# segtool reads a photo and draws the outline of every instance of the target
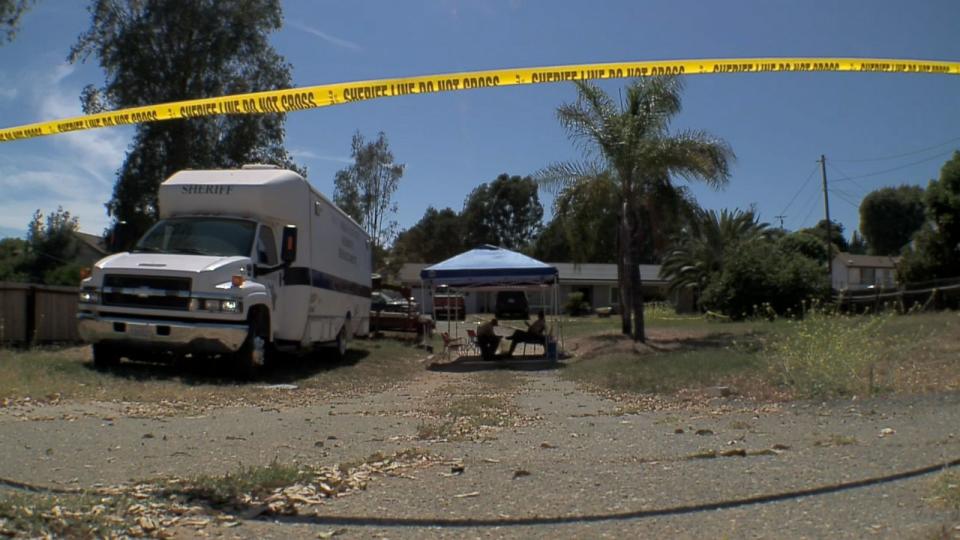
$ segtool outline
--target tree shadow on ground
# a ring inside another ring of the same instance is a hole
[[[252,377],[242,377],[229,357],[168,359],[161,358],[154,361],[145,361],[126,359],[119,364],[108,368],[100,368],[93,365],[92,361],[85,362],[84,367],[119,378],[138,381],[175,380],[187,385],[250,384],[289,384],[313,377],[318,374],[356,365],[370,354],[367,350],[350,349],[343,358],[338,358],[333,349],[319,349],[312,352],[298,355],[288,354],[279,355],[277,359],[260,368]]]
[[[546,371],[562,369],[564,365],[556,361],[547,359],[544,355],[514,355],[510,357],[498,356],[493,360],[483,360],[480,356],[472,355],[463,355],[450,362],[434,362],[426,368],[430,371],[456,373],[467,373],[500,370],[523,371]]]

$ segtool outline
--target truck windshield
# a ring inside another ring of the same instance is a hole
[[[178,253],[219,256],[249,256],[257,225],[252,221],[216,218],[173,218],[159,221],[146,233],[136,245],[133,251],[138,252],[169,253]]]

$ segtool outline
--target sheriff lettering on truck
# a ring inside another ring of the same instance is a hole
[[[345,354],[349,338],[368,334],[371,287],[371,255],[369,238],[361,227],[295,172],[265,165],[249,165],[237,170],[184,170],[173,175],[159,186],[159,221],[127,252],[114,254],[98,261],[81,284],[78,324],[81,338],[93,344],[94,363],[98,366],[114,365],[124,357],[136,359],[183,358],[199,361],[220,356],[231,356],[240,375],[249,375],[276,351],[311,350],[316,346],[335,346],[338,354]]]

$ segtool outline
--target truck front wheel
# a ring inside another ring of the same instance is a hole
[[[93,355],[93,362],[95,367],[99,369],[111,368],[119,365],[121,358],[119,351],[116,348],[106,344],[100,343],[92,345]]]
[[[253,317],[250,321],[249,329],[247,338],[241,347],[234,355],[235,364],[239,377],[245,379],[251,379],[265,363],[267,354],[268,326],[260,317]]]

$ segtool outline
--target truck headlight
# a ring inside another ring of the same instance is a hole
[[[80,303],[95,304],[100,304],[100,295],[98,291],[94,290],[81,290],[78,295],[78,299]]]
[[[189,305],[190,311],[224,312],[229,313],[238,313],[242,312],[242,301],[236,298],[224,299],[200,298],[191,298]]]

